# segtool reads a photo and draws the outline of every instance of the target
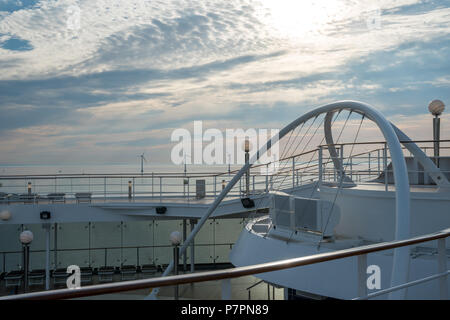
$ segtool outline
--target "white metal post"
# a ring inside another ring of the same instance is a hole
[[[231,279],[227,278],[229,279],[223,279],[221,282],[221,286],[222,300],[231,300]]]
[[[447,272],[447,266],[446,245],[445,246],[446,239],[444,238],[438,240],[438,273],[440,274],[446,272]],[[443,300],[447,300],[448,295],[448,291],[447,276],[439,278],[440,299]]]
[[[377,154],[378,170],[378,177],[381,173],[380,158],[380,149],[377,150]]]
[[[269,189],[268,180],[268,171],[269,173],[268,168],[268,164],[266,164],[266,180],[265,178],[266,182],[266,191],[267,193]]]
[[[384,173],[385,191],[388,191],[388,180],[387,163],[387,145],[385,142],[383,150],[383,161]]]
[[[343,143],[340,147],[340,174],[339,179],[342,180],[344,179],[344,146]]]
[[[358,273],[358,297],[363,297],[367,296],[368,292],[367,291],[366,277],[367,267],[367,254],[357,255]]]
[[[320,145],[318,152],[318,161],[319,179],[319,188],[321,187],[322,183],[322,178],[323,180],[322,173],[323,175],[322,159],[323,157],[322,148]]]
[[[292,159],[292,186],[294,189],[295,185],[295,155]]]
[[[50,223],[42,224],[46,232],[46,252],[45,259],[46,263],[45,274],[45,289],[48,290],[50,289],[50,235],[51,225]]]
[[[190,245],[190,266],[191,272],[192,274],[195,270],[195,243],[194,245],[195,238],[193,238]],[[196,220],[194,219],[190,219],[191,234],[194,229],[196,222]]]
[[[187,223],[186,219],[183,219],[183,243],[186,239],[187,235]],[[183,254],[183,270],[186,271],[187,269],[187,254],[186,250]]]

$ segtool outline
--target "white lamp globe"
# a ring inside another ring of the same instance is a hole
[[[32,242],[34,237],[33,233],[29,230],[24,230],[20,235],[20,242],[23,244],[28,244]]]
[[[428,108],[430,112],[431,113],[435,116],[441,115],[445,108],[445,107],[444,103],[440,100],[434,100],[430,102]]]
[[[11,217],[11,212],[7,210],[4,210],[0,212],[0,219],[4,221],[6,221],[10,219]]]
[[[180,232],[176,231],[175,231],[170,234],[170,241],[172,245],[178,245],[180,244],[182,240],[182,236]]]

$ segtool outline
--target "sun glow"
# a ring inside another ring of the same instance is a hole
[[[272,31],[283,37],[294,38],[303,38],[319,34],[325,27],[335,19],[339,19],[343,6],[340,0],[317,1],[311,0],[261,0],[261,3],[264,21],[272,28]]]

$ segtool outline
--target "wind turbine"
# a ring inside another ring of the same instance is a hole
[[[185,177],[187,173],[187,162],[186,158],[188,155],[190,159],[191,155],[186,153],[184,153],[183,157],[184,157],[183,161],[184,169],[184,173]]]
[[[141,174],[145,173],[144,172],[143,165],[145,160],[146,164],[148,162],[144,155],[144,153],[142,153],[142,154],[137,157],[140,157],[141,163]]]

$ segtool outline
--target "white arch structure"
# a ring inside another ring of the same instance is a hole
[[[413,143],[409,137],[392,123],[390,123],[394,130],[400,142],[404,145],[406,149],[410,151],[435,183],[441,191],[446,191],[450,188],[450,184],[447,178],[429,157],[414,143]],[[343,172],[343,165],[339,158],[334,144],[331,127],[332,125],[332,119],[335,111],[328,111],[325,117],[324,124],[324,133],[329,152],[335,168],[339,172]],[[344,181],[350,181],[348,177],[344,175]]]
[[[327,114],[325,128],[327,139],[327,144],[332,144],[331,129],[331,119],[334,112],[341,110],[350,110],[363,115],[377,124],[385,139],[390,151],[395,182],[396,204],[396,214],[395,240],[408,239],[410,235],[410,195],[407,169],[399,139],[410,140],[407,136],[392,124],[377,110],[365,103],[354,101],[339,101],[334,103],[321,106],[301,116],[280,130],[278,137],[272,137],[240,170],[226,186],[211,205],[192,231],[180,248],[180,256],[184,253],[200,229],[232,188],[253,164],[278,141],[301,124],[321,114]],[[394,249],[394,254],[391,285],[395,286],[408,282],[408,273],[404,271],[409,269],[409,251],[408,247]],[[449,185],[445,177],[429,158],[412,142],[405,145],[412,153],[416,155],[426,170],[432,173],[432,177],[438,185],[443,186]],[[405,297],[405,290],[399,290],[390,294],[390,298],[401,299]],[[172,271],[174,264],[172,260],[162,276],[168,275]],[[159,291],[156,287],[147,298],[154,298]],[[340,169],[340,162],[335,162],[336,169]],[[336,151],[330,148],[330,153],[333,159],[332,151],[336,156]]]

